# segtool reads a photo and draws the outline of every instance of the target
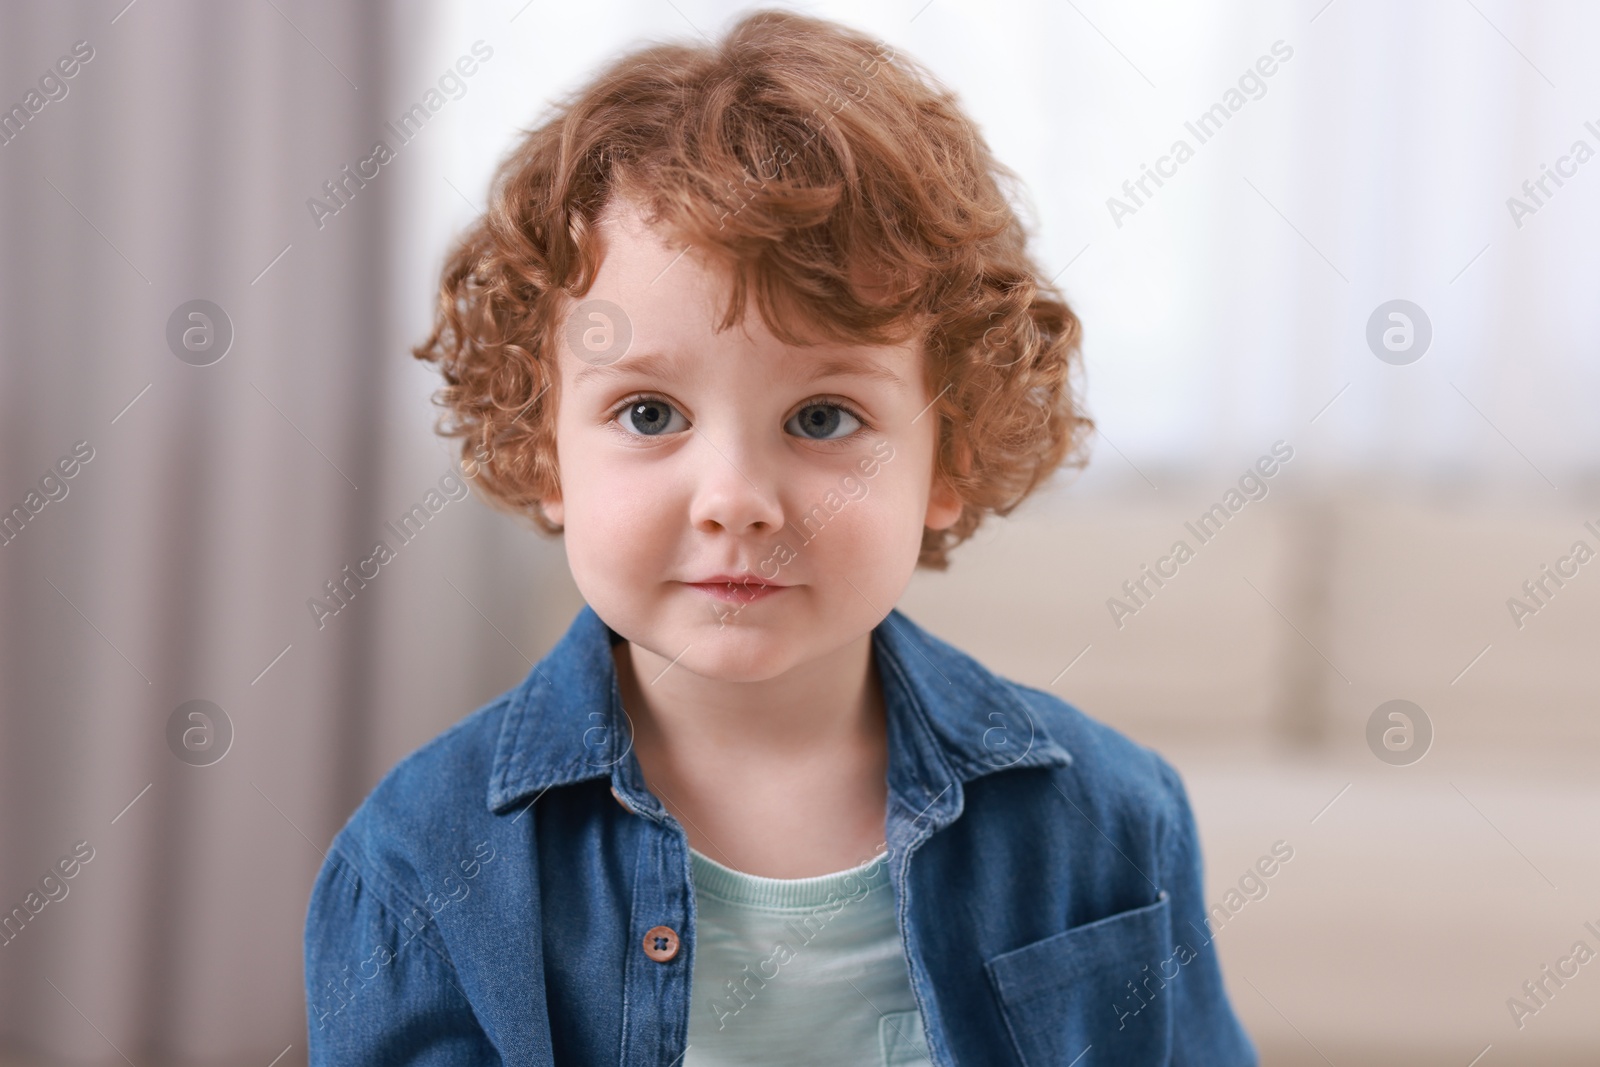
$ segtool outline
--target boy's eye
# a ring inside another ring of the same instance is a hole
[[[854,415],[839,405],[830,403],[814,403],[806,406],[794,415],[785,426],[786,432],[816,440],[828,440],[846,437],[860,428],[861,423]]]
[[[619,412],[621,424],[626,431],[636,435],[655,436],[670,432],[679,432],[688,428],[688,423],[682,414],[665,401],[657,398],[643,398],[626,405],[625,409]]]

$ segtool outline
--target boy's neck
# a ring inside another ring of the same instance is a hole
[[[683,825],[691,847],[732,869],[771,878],[809,877],[852,868],[872,859],[885,846],[888,749],[884,703],[869,632],[836,652],[763,683],[717,683],[676,667],[663,673],[659,658],[624,641],[613,647],[623,701],[633,725],[633,749],[648,788]],[[641,687],[639,678],[656,680]]]
[[[664,670],[658,656],[623,640],[612,647],[623,703],[631,721],[636,746],[678,765],[686,760],[721,765],[728,759],[793,759],[797,753],[879,747],[885,735],[882,691],[872,658],[872,639],[870,631],[830,654],[794,667],[782,676],[761,682],[724,682],[698,676],[679,666]]]

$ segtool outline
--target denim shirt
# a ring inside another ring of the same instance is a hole
[[[585,606],[557,646],[517,685],[410,755],[382,780],[335,838],[313,888],[305,933],[310,1061],[314,1064],[610,1064],[670,1067],[686,1053],[696,916],[686,831],[646,787],[623,710],[610,646],[621,639]],[[1197,833],[1183,784],[1165,760],[1047,693],[1004,680],[894,611],[872,632],[873,662],[883,685],[889,749],[886,842],[897,921],[930,1056],[935,1064],[1046,1067],[1183,1064],[1211,1067],[1256,1063],[1256,1051],[1230,1008],[1206,921]]]

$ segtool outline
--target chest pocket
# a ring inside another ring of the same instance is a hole
[[[1155,903],[1073,928],[990,958],[984,965],[998,997],[1018,1057],[1026,1067],[1092,1067],[1112,1064],[1136,1067],[1168,1063],[1171,1049],[1171,990],[1166,987],[1182,966],[1171,937],[1169,899],[1164,891]]]

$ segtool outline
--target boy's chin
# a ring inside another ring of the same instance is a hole
[[[678,631],[678,646],[682,654],[673,669],[684,669],[709,681],[736,683],[764,682],[781,675],[799,663],[803,655],[801,635],[784,626],[756,625],[747,621],[719,623],[713,620],[706,623],[685,627]]]

